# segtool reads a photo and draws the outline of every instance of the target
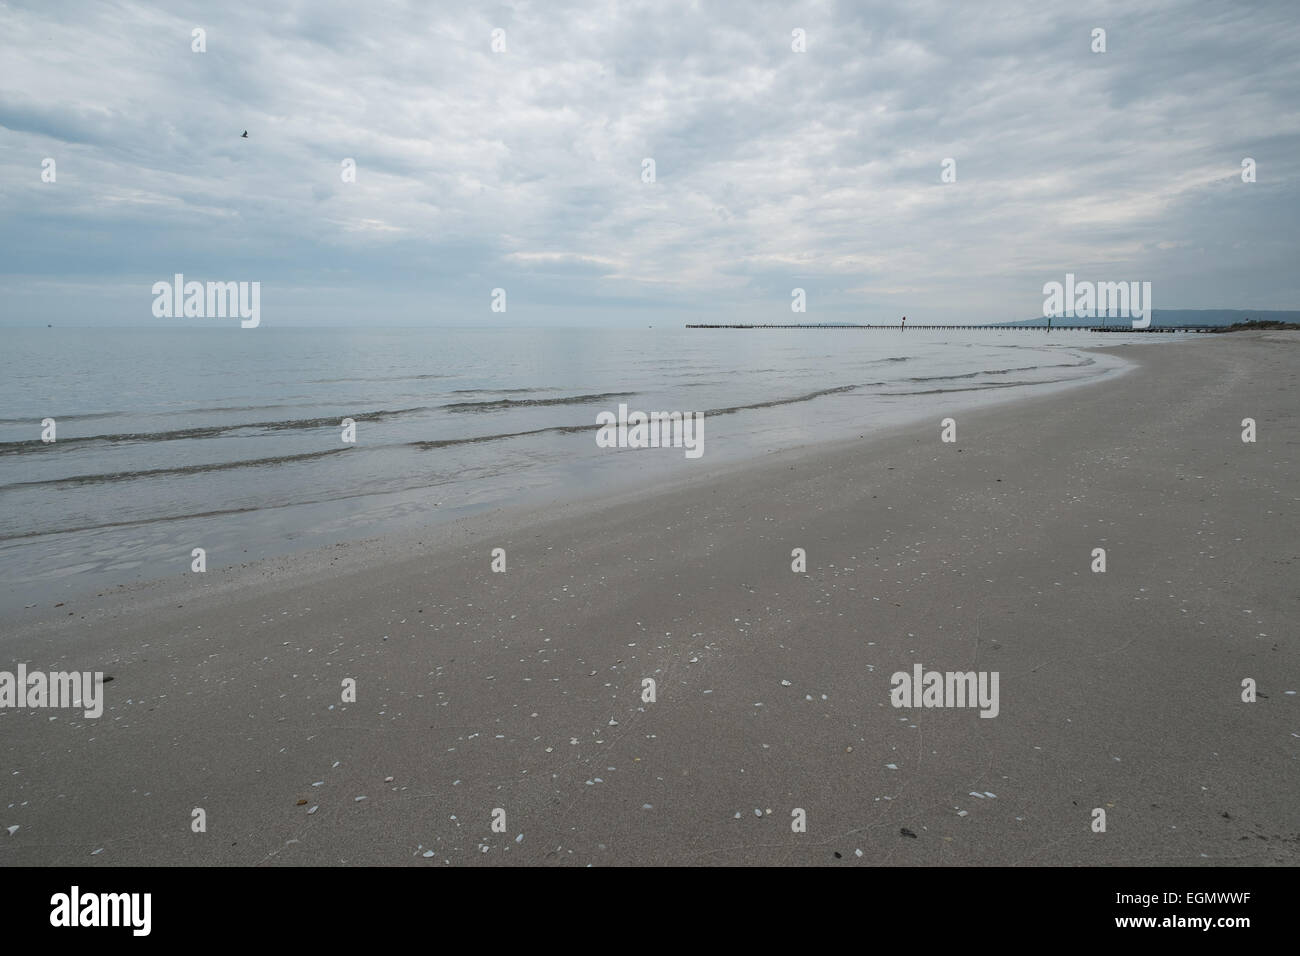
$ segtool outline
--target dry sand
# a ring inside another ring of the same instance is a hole
[[[0,864],[1031,864],[1295,864],[1300,854],[1300,654],[1296,645],[1300,335],[1254,332],[1120,349],[1139,370],[1028,403],[957,413],[957,443],[941,444],[938,421],[900,428],[850,445],[788,452],[669,489],[525,516],[505,511],[434,532],[173,579],[20,615],[5,623],[0,669],[101,670],[111,675],[103,718],[88,721],[79,711],[0,710],[0,830]],[[974,709],[893,709],[889,675],[917,663],[933,669],[998,671],[1001,713],[983,720]],[[491,548],[506,549],[508,572],[489,572]],[[1242,418],[1257,420],[1258,443],[1241,442]],[[1094,547],[1107,549],[1107,573],[1090,572]],[[1242,703],[1241,681],[1258,680],[1259,701]],[[794,547],[807,549],[807,573],[791,572]],[[341,702],[343,678],[357,680],[357,703]],[[792,808],[806,810],[807,833],[791,832]],[[657,681],[657,702],[641,702],[643,677]],[[191,832],[194,808],[206,811],[207,833]],[[1107,811],[1106,833],[1090,829],[1095,807]],[[494,808],[505,810],[505,833],[490,830]]]

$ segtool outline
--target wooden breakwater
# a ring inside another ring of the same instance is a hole
[[[1068,325],[1039,326],[986,324],[982,325],[941,325],[919,324],[909,326],[898,324],[883,325],[861,324],[686,324],[687,329],[757,329],[880,330],[906,331],[910,329],[921,330],[979,330],[1047,332],[1056,331],[1077,331],[1123,333],[1172,333],[1183,332],[1204,333],[1213,332],[1213,327],[1192,326],[1186,327],[1152,327],[1144,329],[1135,329],[1127,325],[1104,326]]]

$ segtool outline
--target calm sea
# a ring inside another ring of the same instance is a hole
[[[1112,372],[1118,362],[1078,351],[1099,339],[1086,333],[652,329],[290,329],[186,326],[172,329],[0,329],[0,607],[46,604],[78,590],[189,572],[191,548],[205,547],[210,568],[462,515],[493,505],[600,493],[820,440],[858,436],[909,417],[939,419],[950,411]],[[705,412],[704,456],[690,461],[681,449],[609,450],[595,445],[595,416],[624,402],[631,410]],[[56,419],[56,442],[41,442],[42,419]],[[341,441],[343,418],[356,421],[356,444]],[[1109,344],[1142,336],[1108,335]]]

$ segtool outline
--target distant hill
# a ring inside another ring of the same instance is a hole
[[[1300,325],[1300,311],[1268,310],[1237,310],[1219,309],[1197,310],[1166,310],[1156,309],[1153,314],[1151,327],[1200,327],[1213,328],[1244,323],[1248,321],[1275,322]],[[1132,320],[1121,318],[1101,318],[1091,319],[1072,317],[1062,317],[1051,320],[1054,327],[1077,325],[1118,325],[1129,324]],[[1007,326],[1047,326],[1048,319],[1041,317],[1023,321],[1000,323]]]
[[[1230,326],[1214,327],[1213,333],[1227,333],[1241,331],[1300,330],[1300,326],[1293,322],[1274,320],[1253,320],[1242,323],[1235,323]]]

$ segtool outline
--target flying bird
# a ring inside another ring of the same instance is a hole
[[[249,135],[247,130],[244,130],[242,134],[241,138],[248,138],[248,134]]]

